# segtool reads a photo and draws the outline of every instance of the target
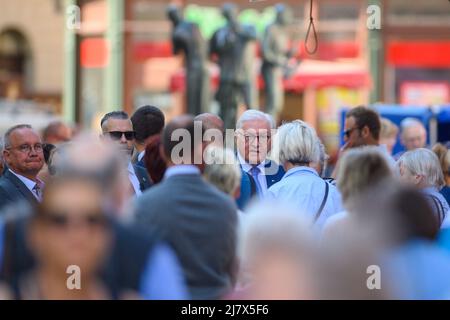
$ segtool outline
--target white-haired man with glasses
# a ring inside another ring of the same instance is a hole
[[[272,132],[275,128],[274,120],[270,115],[254,109],[245,111],[237,121],[236,128],[237,156],[242,170],[242,174],[240,196],[237,200],[238,207],[242,210],[253,196],[263,197],[271,186],[281,180],[284,174],[284,170],[279,164],[274,161],[269,159],[268,155],[271,150],[272,145],[271,141],[272,137]]]
[[[45,184],[37,178],[38,174],[44,165],[44,159],[42,142],[38,133],[29,125],[24,124],[14,126],[7,130],[4,136],[3,158],[7,168],[0,179],[0,210],[9,205],[15,204],[19,202],[27,202],[32,205],[41,201],[42,192]]]

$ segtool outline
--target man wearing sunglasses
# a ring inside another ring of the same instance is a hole
[[[151,186],[151,182],[146,169],[132,164],[131,161],[135,140],[135,132],[133,129],[133,125],[127,113],[120,111],[115,111],[107,114],[101,119],[102,137],[103,139],[111,141],[118,145],[119,149],[122,153],[127,163],[128,176],[133,190],[136,196],[141,195],[143,191]]]
[[[44,185],[37,177],[44,164],[44,159],[42,142],[38,134],[30,125],[24,124],[11,127],[5,134],[4,139],[3,157],[7,168],[0,180],[0,209],[13,204],[23,201],[27,202],[31,204],[36,204],[41,201],[41,197]]]
[[[346,115],[343,134],[344,134],[344,144],[340,151],[341,155],[346,150],[353,148],[357,148],[365,146],[375,146],[379,148],[380,152],[384,155],[390,166],[394,171],[395,165],[395,161],[388,153],[387,147],[384,145],[380,145],[379,140],[380,140],[381,122],[379,114],[375,111],[369,108],[362,106],[358,106],[348,111]],[[336,168],[331,176],[336,177]]]

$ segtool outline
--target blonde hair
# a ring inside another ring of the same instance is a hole
[[[393,122],[386,118],[381,118],[381,123],[380,138],[392,138],[396,137],[399,131],[399,129]]]
[[[204,172],[204,176],[206,180],[225,193],[232,196],[236,190],[240,186],[241,176],[241,170],[234,153],[231,149],[224,148],[210,144],[206,150],[205,158],[206,166]]]
[[[432,150],[437,156],[441,165],[442,170],[444,175],[450,175],[450,152],[446,146],[440,143],[438,143],[433,146]]]

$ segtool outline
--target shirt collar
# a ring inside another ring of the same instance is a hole
[[[22,183],[24,183],[26,187],[30,190],[34,190],[33,189],[36,185],[38,183],[30,179],[16,173],[10,169],[7,169],[12,173],[16,176],[16,177],[20,179]],[[41,180],[37,179],[43,187],[44,183]]]
[[[423,191],[428,194],[434,194],[439,193],[439,190],[435,187],[425,187],[427,188],[423,188]]]
[[[316,170],[310,167],[302,166],[298,166],[300,167],[295,167],[288,170],[283,177],[284,178],[288,177],[289,176],[297,175],[303,172],[306,173],[310,173],[316,175],[318,178],[319,176],[319,175]]]
[[[129,161],[127,169],[129,173],[134,174],[135,174],[135,171],[132,163],[130,162]]]
[[[241,166],[245,172],[249,172],[254,166],[249,164],[245,160],[238,151],[237,153],[238,159],[241,165]],[[260,172],[264,173],[265,167],[265,161],[264,161],[257,165],[257,166],[260,170]]]
[[[197,166],[193,165],[177,165],[167,168],[167,169],[164,175],[164,179],[177,175],[199,175],[201,174],[200,170]]]
[[[141,161],[145,155],[145,150],[139,153],[137,158],[139,162],[140,161]]]

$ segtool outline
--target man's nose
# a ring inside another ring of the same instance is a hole
[[[38,154],[33,146],[30,150],[29,155],[30,156],[37,156]]]
[[[122,133],[120,141],[122,143],[127,143],[127,139],[126,141],[125,135],[126,134]]]

